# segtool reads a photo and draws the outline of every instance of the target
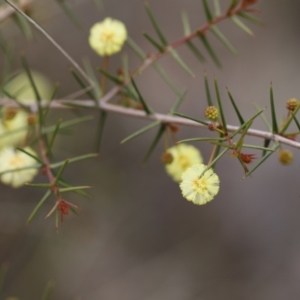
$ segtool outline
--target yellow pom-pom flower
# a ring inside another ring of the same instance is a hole
[[[28,122],[27,117],[28,119],[28,114],[24,111],[20,109],[17,109],[5,107],[1,112],[2,116],[0,123],[0,149],[10,146],[14,146],[20,143],[25,139],[27,132]]]
[[[38,172],[37,168],[30,168],[38,164],[35,159],[25,153],[15,149],[11,147],[7,147],[0,151],[0,173],[7,171],[11,171],[13,172],[7,172],[2,174],[0,178],[1,182],[5,184],[10,185],[14,188],[18,188],[26,183],[31,182]],[[23,149],[32,155],[36,156],[36,154],[31,148],[27,147]],[[18,170],[20,171],[14,171],[13,170],[22,168],[26,168],[29,167],[28,169]]]
[[[174,181],[179,182],[181,181],[181,177],[183,172],[187,170],[190,167],[195,164],[203,163],[203,159],[200,152],[196,147],[182,143],[174,146],[168,149],[167,152],[170,153],[173,158],[172,162],[168,164],[165,165],[167,173],[171,176]]]
[[[89,43],[92,49],[101,56],[109,56],[116,53],[120,51],[123,45],[127,38],[127,31],[125,25],[120,21],[109,18],[106,18],[101,22],[94,24],[90,30]]]
[[[293,153],[290,151],[286,149],[283,149],[279,151],[278,157],[280,162],[284,165],[288,165],[292,163],[293,159]]]
[[[218,117],[219,113],[218,109],[214,106],[208,106],[205,110],[204,114],[206,118],[212,120],[216,120]]]
[[[212,168],[206,170],[207,166],[203,164],[198,164],[191,167],[182,174],[182,181],[180,184],[180,188],[182,192],[183,197],[197,205],[201,205],[205,204],[213,199],[219,191],[219,185],[220,181],[218,176],[214,172]]]

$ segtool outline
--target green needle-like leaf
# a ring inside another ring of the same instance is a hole
[[[217,17],[221,15],[221,8],[219,0],[213,0],[215,12],[215,16]]]
[[[206,61],[205,58],[195,45],[190,41],[187,41],[186,44],[188,47],[198,60],[202,63]]]
[[[27,183],[24,185],[31,187],[37,188],[50,189],[52,186],[52,184],[48,183],[42,183],[40,184],[36,183],[38,184],[32,183]]]
[[[268,148],[270,144],[271,140],[265,139],[264,142],[264,148]],[[263,150],[262,155],[262,157],[264,157],[266,153],[266,150]]]
[[[150,147],[145,156],[142,162],[144,164],[145,164],[151,155],[153,151],[157,145],[162,136],[165,131],[165,127],[166,128],[164,124],[161,124],[159,129],[153,141],[150,146]]]
[[[195,75],[191,69],[186,65],[184,61],[183,61],[175,50],[171,48],[169,48],[169,51],[171,55],[178,64],[188,73],[193,77],[195,77]]]
[[[73,186],[75,187],[60,188],[59,191],[60,193],[73,192],[80,190],[89,189],[93,188],[90,186]]]
[[[254,36],[253,32],[235,15],[232,15],[230,18],[233,22],[234,23],[244,31],[248,34],[252,36]]]
[[[206,168],[206,170],[204,172],[215,165],[215,164],[222,156],[226,154],[226,153],[229,149],[230,148],[225,148],[222,152],[217,155],[216,156]]]
[[[216,25],[214,25],[210,27],[210,29],[215,35],[227,48],[233,55],[238,56],[238,52],[235,48],[228,40],[225,36],[218,28]]]
[[[138,57],[142,60],[146,59],[147,55],[146,54],[130,37],[128,37],[126,41],[129,46],[133,51],[134,52],[135,52]]]
[[[28,107],[17,100],[17,97],[14,96],[9,93],[3,88],[2,88],[1,92],[11,100],[14,102],[27,112],[30,112],[30,109]]]
[[[299,104],[293,112],[292,111],[293,115],[292,113],[285,122],[281,129],[280,128],[280,133],[284,133],[288,128],[291,122],[294,118],[298,111],[299,111],[300,106]]]
[[[69,164],[72,163],[87,159],[94,158],[98,157],[98,154],[96,153],[90,153],[92,154],[87,154],[79,156],[69,159]],[[50,168],[53,169],[60,167],[66,162],[64,161],[59,162],[50,164]]]
[[[243,144],[243,148],[253,149],[267,151],[275,152],[275,150],[271,148],[258,146],[254,145]]]
[[[46,120],[46,118],[50,109],[52,101],[53,101],[56,95],[57,91],[59,87],[59,83],[56,83],[54,86],[50,99],[50,100],[47,104],[44,110],[43,117],[44,120]]]
[[[98,99],[101,97],[102,93],[101,88],[99,82],[96,77],[95,73],[93,69],[90,61],[88,58],[84,58],[83,60],[83,64],[87,74],[92,81],[94,85],[93,94],[93,98],[91,99]]]
[[[270,123],[268,121],[264,113],[262,113],[261,116],[262,119],[269,130],[271,133],[272,131],[272,127]],[[255,103],[254,102],[254,106],[256,110],[256,111],[260,111],[261,109],[259,105]]]
[[[79,124],[80,124],[84,122],[89,121],[94,119],[94,116],[85,116],[83,117],[77,118],[67,121],[61,123],[60,128],[61,129],[62,129]],[[56,128],[56,124],[55,126],[44,127],[42,131],[43,134],[54,132]]]
[[[227,11],[230,12],[237,6],[240,1],[241,0],[231,0],[231,2],[229,6]]]
[[[59,183],[60,178],[62,175],[65,169],[69,162],[69,159],[68,159],[66,160],[65,161],[63,165],[62,165],[55,178],[54,184],[52,185],[57,185],[58,181]]]
[[[179,97],[175,103],[172,107],[171,109],[171,113],[176,112],[180,106],[183,101],[184,101],[187,91],[186,89],[184,92],[179,95]]]
[[[27,220],[27,224],[28,224],[33,220],[37,213],[48,198],[51,194],[51,192],[52,191],[48,190],[47,191],[43,197],[36,206],[30,215]]]
[[[271,149],[274,151],[270,151],[263,156],[260,160],[255,166],[253,169],[248,172],[246,172],[248,173],[244,176],[247,177],[253,173],[267,158],[269,158],[270,155],[277,150],[280,145],[280,143],[275,143]]]
[[[300,124],[295,115],[294,112],[291,112],[291,115],[297,126],[299,131],[300,131]]]
[[[208,80],[207,75],[208,74],[204,73],[204,81],[205,87],[206,97],[208,105],[209,106],[213,106],[213,104],[211,96],[209,84]]]
[[[209,24],[212,21],[213,17],[208,4],[207,1],[208,0],[202,0],[203,5],[205,14],[206,16],[206,18]]]
[[[264,23],[259,19],[250,14],[243,12],[239,12],[238,15],[249,21],[259,25],[261,25]]]
[[[86,190],[77,190],[73,191],[73,192],[84,197],[88,198],[92,198],[92,196],[88,193],[84,191]],[[73,187],[72,185],[67,182],[63,179],[61,178],[59,181],[59,185],[65,187]]]
[[[239,139],[236,144],[236,148],[238,151],[239,152],[240,152],[243,146],[244,140],[245,135],[246,137],[247,132],[251,126],[252,125],[252,121],[248,122],[247,123],[247,124],[242,133]]]
[[[213,50],[205,35],[202,33],[200,31],[198,35],[208,53],[216,65],[217,67],[221,68],[222,66],[217,56]]]
[[[219,91],[217,79],[215,77],[214,79],[214,83],[216,95],[219,109],[222,123],[223,129],[224,127],[225,132],[227,132],[227,126],[225,118],[224,109],[223,111],[222,103]]]
[[[71,211],[73,211],[71,212],[78,216],[79,214],[75,208],[71,206],[69,206],[70,210]]]
[[[110,74],[104,70],[103,70],[100,68],[96,69],[102,74],[108,78],[110,80],[115,83],[119,85],[122,85],[123,83],[119,78]]]
[[[100,110],[99,112],[98,123],[96,135],[95,146],[96,152],[98,152],[100,151],[102,138],[103,136],[104,128],[107,116],[107,112],[103,110]]]
[[[24,55],[21,55],[21,59],[23,67],[26,73],[31,86],[36,98],[37,103],[38,107],[39,121],[40,126],[44,125],[43,124],[43,114],[41,104],[41,97],[34,81],[29,67],[26,59]]]
[[[228,88],[227,87],[227,92],[230,100],[236,113],[238,118],[241,125],[245,123],[245,122],[234,100],[234,99],[231,94]]]
[[[164,80],[170,87],[174,92],[177,95],[181,95],[181,93],[180,91],[164,70],[157,62],[154,62],[153,65],[154,68],[160,75]]]
[[[22,148],[16,148],[17,150],[22,152],[24,153],[35,160],[42,165],[44,165],[44,162],[36,156]]]
[[[191,34],[191,29],[190,24],[187,13],[184,11],[181,12],[181,17],[184,31],[184,35],[186,36],[190,34]]]
[[[210,141],[208,142],[220,141],[218,142],[225,141],[226,139],[221,137],[217,138],[209,137],[204,137],[200,138],[193,138],[181,140],[177,143],[195,142]]]
[[[153,128],[154,128],[160,124],[162,122],[158,121],[156,121],[146,126],[135,132],[121,141],[121,145],[122,144],[139,136],[152,129]]]
[[[0,176],[5,174],[8,173],[18,172],[20,171],[34,169],[38,169],[43,166],[40,164],[36,164],[38,165],[33,165],[25,167],[17,168],[10,169],[0,172]]]
[[[157,42],[148,34],[144,32],[143,34],[146,39],[160,52],[164,52],[165,48],[166,47],[162,46]]]
[[[178,96],[180,93],[180,91],[172,81],[162,67],[156,62],[155,61],[152,65],[154,68],[165,81]],[[137,55],[141,60],[145,60],[147,56],[145,52],[131,39],[129,38],[128,37],[127,42],[130,47]]]
[[[50,141],[47,148],[47,155],[50,155],[51,151],[53,145],[58,132],[60,127],[60,125],[62,121],[63,120],[59,120],[56,125],[56,127],[53,133]]]
[[[188,116],[187,115],[175,112],[170,112],[171,114],[182,117],[183,118],[191,120],[201,124],[206,125],[208,126],[209,124],[209,122],[198,119]]]
[[[142,96],[133,78],[134,77],[131,77],[131,81],[134,88],[138,95],[140,103],[141,103],[146,113],[147,114],[149,115],[153,113],[153,111],[148,105]]]
[[[62,10],[63,10],[66,15],[77,28],[81,29],[83,27],[81,22],[77,16],[74,13],[68,6],[65,2],[67,1],[63,0],[56,0],[56,1],[60,6]]]
[[[47,285],[45,289],[41,298],[41,300],[50,300],[50,299],[54,285],[54,282],[53,281],[49,281],[47,284]]]
[[[273,93],[272,83],[271,85],[270,88],[270,102],[271,110],[272,126],[272,132],[274,133],[278,133],[278,128],[276,116],[274,100]]]
[[[230,137],[231,139],[235,137],[238,133],[249,125],[249,123],[252,123],[254,119],[256,119],[264,110],[263,108],[262,110],[258,112],[252,117],[243,124],[235,131],[231,134],[230,133]]]
[[[19,14],[15,14],[11,17],[13,17],[13,19],[22,32],[28,40],[32,40],[33,38],[33,34],[30,25],[26,19],[22,16]]]
[[[168,42],[164,35],[163,35],[162,31],[159,26],[158,23],[154,17],[154,16],[150,8],[148,3],[146,1],[145,4],[146,11],[151,22],[162,44],[166,47],[168,44]]]
[[[91,90],[87,89],[87,85],[85,83],[81,78],[76,72],[73,68],[71,68],[69,69],[71,73],[77,82],[81,87],[82,89],[86,91],[87,96],[91,99],[92,99],[97,103],[98,101],[96,100],[98,100],[94,94]]]

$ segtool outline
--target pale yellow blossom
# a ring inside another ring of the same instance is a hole
[[[180,186],[182,193],[183,197],[197,205],[202,205],[212,200],[219,191],[219,178],[214,172],[211,168],[206,170],[207,166],[203,164],[198,164],[191,167],[182,174],[182,183],[181,181]]]
[[[106,18],[101,22],[94,24],[90,30],[89,43],[92,49],[101,56],[109,56],[116,53],[120,51],[123,45],[127,38],[127,31],[125,25],[120,21],[109,18]]]
[[[191,145],[181,143],[172,147],[167,150],[167,153],[169,153],[172,155],[173,159],[171,163],[165,165],[167,173],[171,176],[174,181],[179,182],[181,181],[181,177],[182,173],[188,169],[190,167],[195,164],[203,163],[203,159],[199,150],[195,147]]]
[[[15,99],[21,103],[25,104],[29,104],[36,103],[36,96],[33,88],[25,71],[21,71],[18,75],[14,77],[4,86],[4,90],[12,96],[16,98]],[[52,95],[53,91],[52,85],[48,78],[47,79],[44,75],[37,71],[31,70],[31,74],[36,87],[40,96],[44,100],[49,100]]]
[[[21,151],[15,149],[11,147],[6,147],[0,151],[0,173],[4,172],[1,176],[0,177],[1,182],[5,184],[10,185],[14,188],[18,188],[26,183],[31,182],[38,172],[38,168],[29,168],[37,165],[37,161],[27,154]],[[31,148],[27,147],[23,149],[32,155],[37,156],[35,152]],[[17,171],[13,171],[21,168],[27,168],[22,170]],[[11,171],[13,172],[6,172],[4,171]]]
[[[20,109],[14,109],[6,107],[1,110],[0,133],[0,149],[10,146],[15,146],[21,143],[25,138],[27,134],[28,120],[28,114],[24,111]]]

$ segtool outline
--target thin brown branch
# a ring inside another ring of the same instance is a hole
[[[119,114],[137,118],[160,121],[164,123],[181,125],[186,126],[198,127],[207,128],[207,126],[185,118],[174,116],[166,114],[156,113],[149,115],[144,112],[145,111],[129,108],[128,108],[106,102],[110,99],[110,94],[106,94],[103,98],[99,100],[99,108],[97,105],[97,109],[101,109],[105,111]],[[300,149],[300,143],[272,133],[271,132],[254,129],[250,128],[245,135],[271,140],[275,142],[279,142],[297,149]],[[56,109],[70,109],[75,107],[82,108],[90,108],[95,109],[95,100],[85,99],[87,100],[53,100],[51,104],[51,108]],[[0,99],[0,106],[8,105],[12,107],[17,107],[17,102],[7,99]],[[228,132],[233,132],[240,128],[240,126],[227,125]],[[32,111],[36,111],[36,103],[28,106]],[[42,101],[42,106],[45,106],[49,101]]]

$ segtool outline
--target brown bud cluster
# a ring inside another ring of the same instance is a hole
[[[165,165],[170,164],[173,162],[173,158],[174,159],[172,154],[168,152],[164,152],[161,157],[161,160]]]
[[[215,131],[217,127],[216,123],[212,122],[208,124],[208,129],[211,131]]]

